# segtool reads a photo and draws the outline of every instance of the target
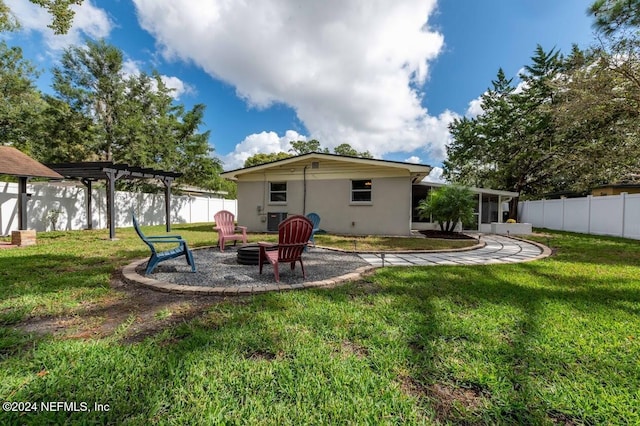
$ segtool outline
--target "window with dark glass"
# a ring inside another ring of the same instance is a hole
[[[279,203],[285,203],[287,200],[287,182],[270,182],[270,202]]]
[[[351,194],[351,202],[372,202],[371,188],[372,190],[372,182],[369,178],[369,180],[351,180],[352,187]]]

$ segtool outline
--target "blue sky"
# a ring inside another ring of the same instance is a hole
[[[199,102],[207,105],[203,130],[211,130],[210,142],[228,170],[241,166],[245,158],[256,153],[287,150],[289,139],[317,139],[330,148],[346,141],[359,150],[369,150],[378,158],[441,166],[449,136],[446,125],[455,118],[469,113],[469,107],[489,86],[500,66],[513,78],[527,64],[537,44],[567,52],[574,42],[584,48],[593,42],[591,20],[585,13],[591,0],[328,0],[322,1],[276,0],[235,1],[213,0],[86,0],[77,11],[73,28],[67,36],[55,36],[45,27],[50,17],[26,0],[5,0],[24,27],[21,32],[3,36],[9,44],[22,47],[26,56],[45,72],[37,83],[43,92],[51,92],[49,69],[60,57],[63,49],[73,43],[83,44],[84,38],[104,38],[124,52],[127,73],[156,69],[175,90],[177,100],[189,107]]]

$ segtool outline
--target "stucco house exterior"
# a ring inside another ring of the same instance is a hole
[[[411,235],[412,185],[427,176],[431,170],[431,166],[391,161],[360,158],[313,152],[251,167],[224,172],[220,176],[237,181],[238,223],[255,232],[276,231],[278,223],[288,215],[318,213],[321,218],[320,227],[330,233],[358,235]]]
[[[313,152],[298,156],[250,167],[223,172],[220,176],[237,182],[237,220],[240,225],[247,226],[251,232],[277,231],[277,226],[287,215],[317,213],[321,218],[320,228],[330,233],[353,235],[411,235],[412,230],[439,229],[438,225],[432,221],[420,219],[415,211],[418,203],[428,195],[430,191],[444,184],[421,181],[432,171],[430,166],[417,164],[375,159],[368,159]],[[478,200],[476,209],[477,226],[473,225],[468,229],[491,233],[491,222],[503,222],[503,204],[518,193],[479,188],[471,188]]]

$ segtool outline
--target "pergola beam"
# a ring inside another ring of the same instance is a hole
[[[132,166],[125,164],[115,164],[111,162],[85,162],[83,163],[72,163],[52,164],[48,166],[67,178],[81,179],[87,188],[89,194],[87,198],[87,213],[88,229],[92,228],[91,208],[92,198],[90,193],[91,189],[91,182],[97,180],[107,180],[107,210],[110,239],[115,240],[115,184],[117,180],[122,178],[131,179],[158,179],[165,185],[165,211],[167,232],[171,230],[170,210],[171,184],[175,178],[182,176],[182,173],[172,172]]]

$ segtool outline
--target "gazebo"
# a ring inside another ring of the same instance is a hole
[[[91,190],[93,181],[107,180],[107,207],[110,239],[115,239],[115,217],[114,213],[115,195],[115,183],[119,178],[134,179],[157,179],[165,185],[165,205],[166,231],[170,233],[171,227],[170,213],[171,199],[171,184],[175,178],[182,176],[181,173],[130,166],[126,164],[116,164],[112,162],[81,162],[77,163],[70,163],[48,164],[50,168],[66,178],[79,179],[87,188],[87,198],[86,211],[88,228],[92,229],[92,214],[91,210],[92,202]]]
[[[33,177],[53,179],[63,179],[63,176],[46,166],[13,147],[7,146],[0,146],[0,175],[18,176],[18,184],[19,188],[18,197],[18,230],[26,230],[27,223],[26,212],[26,203],[28,199],[27,189],[27,183],[28,179]]]

